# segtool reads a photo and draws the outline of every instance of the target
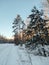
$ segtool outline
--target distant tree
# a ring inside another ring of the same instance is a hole
[[[4,36],[2,35],[0,35],[0,43],[8,43],[8,39]]]

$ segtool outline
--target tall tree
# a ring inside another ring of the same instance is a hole
[[[22,31],[23,30],[25,25],[20,16],[21,15],[17,15],[17,16],[14,21],[13,23],[13,27],[14,31],[13,29],[14,35],[14,40],[17,45],[18,43],[20,31],[21,33]]]
[[[47,41],[46,41],[46,39],[44,38],[44,35],[46,37],[48,36],[48,31],[47,28],[45,28],[46,22],[49,21],[49,20],[46,20],[43,18],[43,10],[40,11],[35,7],[32,9],[32,14],[31,15],[30,14],[28,18],[31,18],[30,24],[28,26],[29,31],[27,31],[27,34],[29,33],[30,34],[32,31],[34,29],[35,32],[34,34],[35,34],[35,36],[33,36],[33,40],[31,41],[31,43],[36,43],[37,42],[39,43],[40,40],[42,45],[44,44],[46,44]],[[45,40],[45,41],[44,40]],[[46,41],[46,42],[45,41]]]
[[[49,35],[48,37],[48,31],[46,27],[44,26],[46,26],[46,22],[49,21],[49,20],[45,20],[43,17],[43,11],[41,10],[40,12],[35,6],[32,10],[32,14],[28,16],[30,17],[27,18],[31,18],[31,20],[27,28],[28,29],[26,33],[27,34],[31,34],[32,30],[34,29],[35,32],[33,37],[31,37],[31,38],[26,45],[26,47],[28,47],[32,49],[35,49],[39,43],[42,47],[41,49],[42,51],[44,56],[46,56],[46,52],[44,48],[44,45],[47,45],[48,43],[46,39],[46,36],[48,39]],[[42,55],[41,51],[38,53]]]

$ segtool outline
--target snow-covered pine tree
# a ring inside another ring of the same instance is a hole
[[[39,11],[35,6],[32,10],[32,14],[28,16],[30,17],[27,18],[31,18],[31,20],[27,28],[29,31],[27,31],[27,35],[29,33],[30,34],[34,28],[35,34],[34,32],[34,36],[29,40],[31,41],[27,41],[29,42],[25,45],[27,46],[30,46],[32,50],[33,49],[36,48],[38,44],[41,44],[43,46],[48,44],[48,43],[45,37],[48,37],[48,31],[46,27],[45,26],[47,21],[49,21],[49,20],[45,20],[43,14],[43,10]],[[43,51],[44,53],[45,56],[45,50]],[[31,30],[31,31],[30,32],[30,30]],[[29,44],[28,45],[28,43],[29,43]]]

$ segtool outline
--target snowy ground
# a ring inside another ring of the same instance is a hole
[[[32,55],[34,54],[28,54],[27,50],[23,47],[17,46],[16,46],[13,44],[0,44],[0,65],[49,65],[49,57],[37,56]]]

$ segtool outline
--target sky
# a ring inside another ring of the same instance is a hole
[[[35,6],[39,9],[43,8],[42,7],[41,4],[42,6],[41,1],[43,0],[0,0],[0,34],[4,36],[8,37],[8,38],[13,36],[13,32],[11,31],[13,31],[12,26],[12,24],[14,20],[15,17],[16,19],[17,14],[20,14],[22,18],[22,20],[25,20],[31,12],[31,9]]]

